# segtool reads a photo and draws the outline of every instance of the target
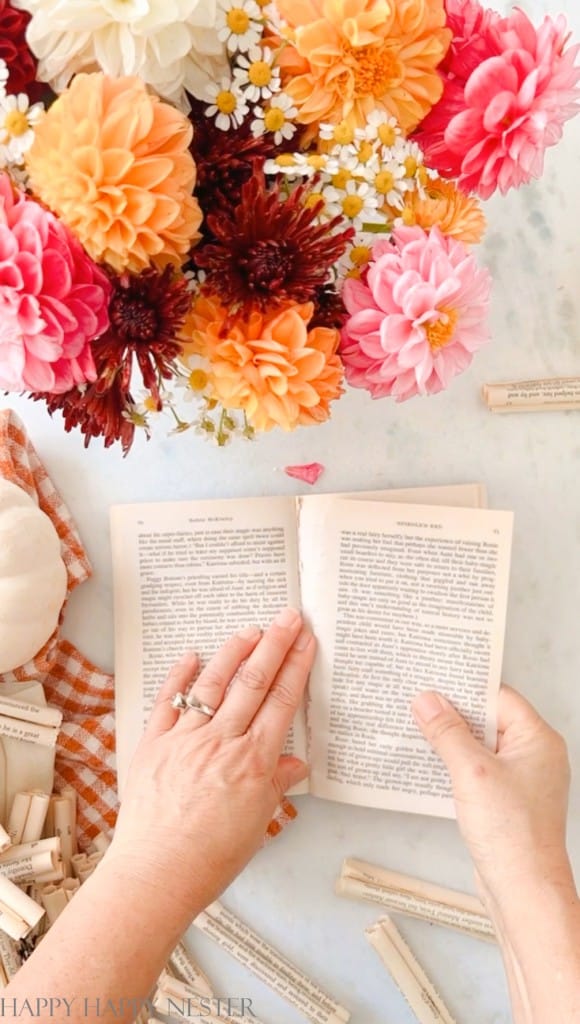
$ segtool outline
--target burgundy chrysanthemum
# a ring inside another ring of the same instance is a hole
[[[319,327],[334,328],[341,331],[349,315],[340,295],[333,284],[327,283],[316,290],[313,296],[314,308],[314,313],[310,323],[309,328]]]
[[[268,189],[263,172],[255,168],[251,178],[242,186],[238,205],[232,209],[209,213],[206,218],[214,239],[194,251],[195,264],[206,271],[208,287],[220,296],[223,304],[237,311],[289,302],[304,303],[312,300],[317,290],[327,282],[330,269],[343,254],[354,233],[352,228],[338,230],[344,223],[340,216],[322,224],[316,222],[321,204],[310,207],[305,203],[309,192],[309,185],[300,185],[287,197],[282,193],[278,184]]]
[[[36,81],[37,69],[37,62],[26,42],[26,28],[30,20],[31,16],[27,11],[14,9],[8,0],[0,0],[0,59],[4,60],[9,70],[9,76],[6,89],[9,94],[26,93],[31,101],[39,100],[46,88],[43,84]]]
[[[259,137],[254,137],[250,129],[251,118],[247,118],[239,128],[224,132],[216,126],[214,119],[207,117],[204,111],[207,105],[192,99],[192,108],[190,116],[194,129],[191,151],[196,163],[197,171],[196,196],[204,212],[235,206],[239,200],[241,188],[251,177],[256,164],[261,167],[267,159],[272,158],[282,150],[274,144],[274,135],[266,133]],[[201,228],[202,234],[208,236],[207,225],[205,221]]]
[[[183,325],[190,306],[190,298],[185,278],[173,279],[173,267],[168,267],[161,273],[152,269],[137,275],[124,274],[113,279],[113,292],[109,307],[110,328],[91,344],[97,373],[96,381],[85,388],[76,388],[58,396],[37,394],[32,397],[46,401],[49,412],[62,411],[66,432],[77,426],[85,436],[85,447],[93,437],[103,436],[105,448],[120,440],[124,454],[129,451],[134,437],[135,425],[126,416],[134,402],[130,390],[133,368],[138,367],[145,385],[161,410],[160,381],[172,377],[172,363],[182,348],[175,338]]]

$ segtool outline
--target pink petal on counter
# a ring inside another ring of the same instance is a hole
[[[290,477],[298,479],[313,486],[318,480],[326,468],[322,464],[314,462],[309,464],[292,466],[286,466],[284,472]]]

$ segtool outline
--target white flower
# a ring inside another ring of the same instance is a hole
[[[237,56],[234,72],[234,83],[243,91],[245,98],[251,102],[270,99],[274,94],[280,91],[280,68],[273,66],[274,55],[271,50],[255,46],[250,49],[248,56],[241,54]]]
[[[327,203],[326,212],[329,217],[342,216],[357,230],[362,230],[365,223],[380,223],[384,221],[384,217],[379,212],[379,201],[375,192],[367,182],[360,182],[351,178],[342,190],[330,185],[323,189],[323,195]]]
[[[225,42],[230,53],[238,51],[244,52],[249,50],[259,42],[263,33],[262,12],[255,0],[221,0],[217,21],[218,34],[220,41]]]
[[[402,136],[402,132],[396,118],[390,116],[383,110],[373,109],[367,118],[365,128],[361,130],[364,138],[370,142],[380,141],[381,144],[387,148],[392,148],[395,144],[396,140]]]
[[[110,76],[137,75],[163,97],[174,102],[183,109],[188,110],[185,89],[202,100],[207,85],[229,71],[226,48],[217,35],[218,0],[80,0],[18,0],[18,6],[33,14],[27,30],[27,42],[39,60],[38,79],[49,83],[58,94],[62,91],[76,72],[95,69],[95,64]]]
[[[206,116],[215,117],[216,126],[223,131],[240,126],[249,110],[242,93],[238,91],[230,80],[224,78],[219,82],[213,83],[206,88],[206,98],[212,102],[205,110]]]
[[[265,161],[264,166],[264,171],[266,175],[283,175],[288,178],[298,178],[310,176],[311,171],[296,161],[298,154],[290,154],[282,153],[276,157]]]
[[[273,133],[275,145],[280,145],[284,139],[288,140],[292,138],[296,131],[296,125],[292,123],[292,118],[296,117],[298,112],[290,97],[284,93],[280,93],[273,97],[267,110],[255,109],[255,118],[251,123],[251,131],[256,138],[267,132]]]
[[[30,107],[28,97],[23,93],[0,97],[0,164],[4,165],[12,163],[21,164],[25,154],[31,146],[34,140],[34,128],[38,123],[44,112],[44,107],[40,102]]]
[[[182,398],[188,402],[209,396],[210,389],[210,380],[208,360],[201,356],[195,355],[189,355],[183,359],[183,374],[177,382],[176,386],[183,392]]]
[[[6,86],[9,76],[9,70],[7,65],[4,60],[0,59],[0,97],[3,97],[6,93]]]
[[[404,194],[410,189],[406,176],[405,164],[393,159],[373,167],[373,172],[369,180],[376,192],[380,200],[385,201],[391,206],[401,209],[404,205]]]

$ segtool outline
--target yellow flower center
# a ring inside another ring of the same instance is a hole
[[[215,103],[220,112],[228,115],[233,113],[235,111],[237,104],[236,98],[232,92],[228,90],[223,90],[218,93]]]
[[[363,141],[358,149],[358,156],[359,162],[363,164],[368,162],[370,158],[374,155],[374,149],[371,143],[367,140]]]
[[[434,322],[423,325],[432,351],[436,352],[447,345],[452,339],[456,328],[459,314],[457,309],[444,307],[439,310],[440,318]]]
[[[281,167],[295,167],[295,160],[293,154],[289,153],[283,153],[278,155],[275,159],[276,164]]]
[[[370,246],[364,245],[357,245],[352,248],[350,252],[350,261],[357,267],[361,267],[365,265],[370,261],[371,255],[371,250]]]
[[[283,110],[278,107],[271,107],[265,114],[264,121],[266,130],[270,132],[275,132],[280,130],[286,122],[286,118]]]
[[[200,392],[204,390],[208,383],[209,378],[207,373],[201,369],[195,369],[190,374],[188,378],[188,385],[191,390]]]
[[[424,188],[428,183],[429,179],[427,169],[424,165],[419,165],[417,172],[417,179],[420,185]]]
[[[387,170],[382,170],[375,176],[375,180],[374,182],[376,190],[382,195],[386,195],[394,189],[395,181],[393,174]]]
[[[364,200],[358,195],[347,195],[342,202],[342,209],[345,216],[350,219],[356,218],[362,210],[364,206]]]
[[[401,212],[401,216],[404,225],[409,226],[415,226],[417,223],[416,214],[410,207],[406,206]]]
[[[390,148],[395,144],[397,136],[395,129],[393,126],[387,124],[383,124],[379,126],[378,135],[380,140],[383,145]]]
[[[250,18],[246,11],[241,8],[231,8],[227,15],[227,26],[233,34],[242,35],[247,31],[250,25]]]
[[[414,157],[410,156],[406,158],[404,163],[406,175],[408,177],[413,177],[417,174],[418,166],[417,160]]]
[[[343,189],[347,186],[348,181],[352,179],[352,173],[346,168],[342,168],[337,173],[332,176],[331,181],[333,186],[338,189]]]
[[[316,170],[323,170],[326,165],[326,157],[321,154],[310,154],[307,159],[308,165]]]
[[[354,129],[347,121],[343,120],[339,124],[335,126],[333,133],[333,139],[336,144],[341,145],[350,145],[354,140]]]
[[[354,48],[347,44],[345,48],[345,56],[350,57],[354,64],[355,91],[360,95],[372,95],[378,98],[384,96],[395,83],[401,80],[401,68],[394,49],[391,43],[386,42],[380,45],[371,45]]]
[[[265,61],[255,61],[249,67],[248,74],[249,81],[255,86],[260,87],[264,87],[269,85],[272,79],[272,70],[270,65]]]
[[[320,212],[323,212],[326,204],[323,196],[321,192],[314,191],[308,194],[304,201],[305,208],[311,209],[321,204]]]
[[[156,399],[151,395],[150,395],[145,398],[143,405],[147,412],[158,412],[158,407]]]
[[[26,114],[18,110],[14,110],[7,113],[4,122],[4,126],[9,135],[15,137],[22,136],[30,128]]]

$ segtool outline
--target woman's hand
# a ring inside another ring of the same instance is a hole
[[[155,884],[172,887],[178,900],[195,907],[196,893],[203,891],[205,904],[216,898],[243,868],[262,843],[267,826],[285,791],[306,777],[309,769],[301,760],[280,755],[290,727],[301,700],[315,653],[315,642],[296,611],[287,608],[263,635],[258,628],[246,628],[226,642],[193,682],[199,667],[197,657],[190,653],[173,668],[160,691],[147,728],[132,763],[109,858],[132,863],[135,872]],[[172,698],[179,692],[190,691],[203,703],[217,710],[211,719],[192,709],[182,715],[172,707]]]
[[[451,776],[459,826],[475,864],[483,898],[495,904],[513,902],[517,893],[522,893],[528,879],[532,888],[545,882],[574,887],[566,849],[566,824],[570,773],[565,741],[541,718],[527,701],[513,690],[503,686],[499,698],[497,754],[485,749],[472,735],[466,722],[445,698],[433,693],[421,694],[412,704],[415,718],[424,735],[446,764]]]

